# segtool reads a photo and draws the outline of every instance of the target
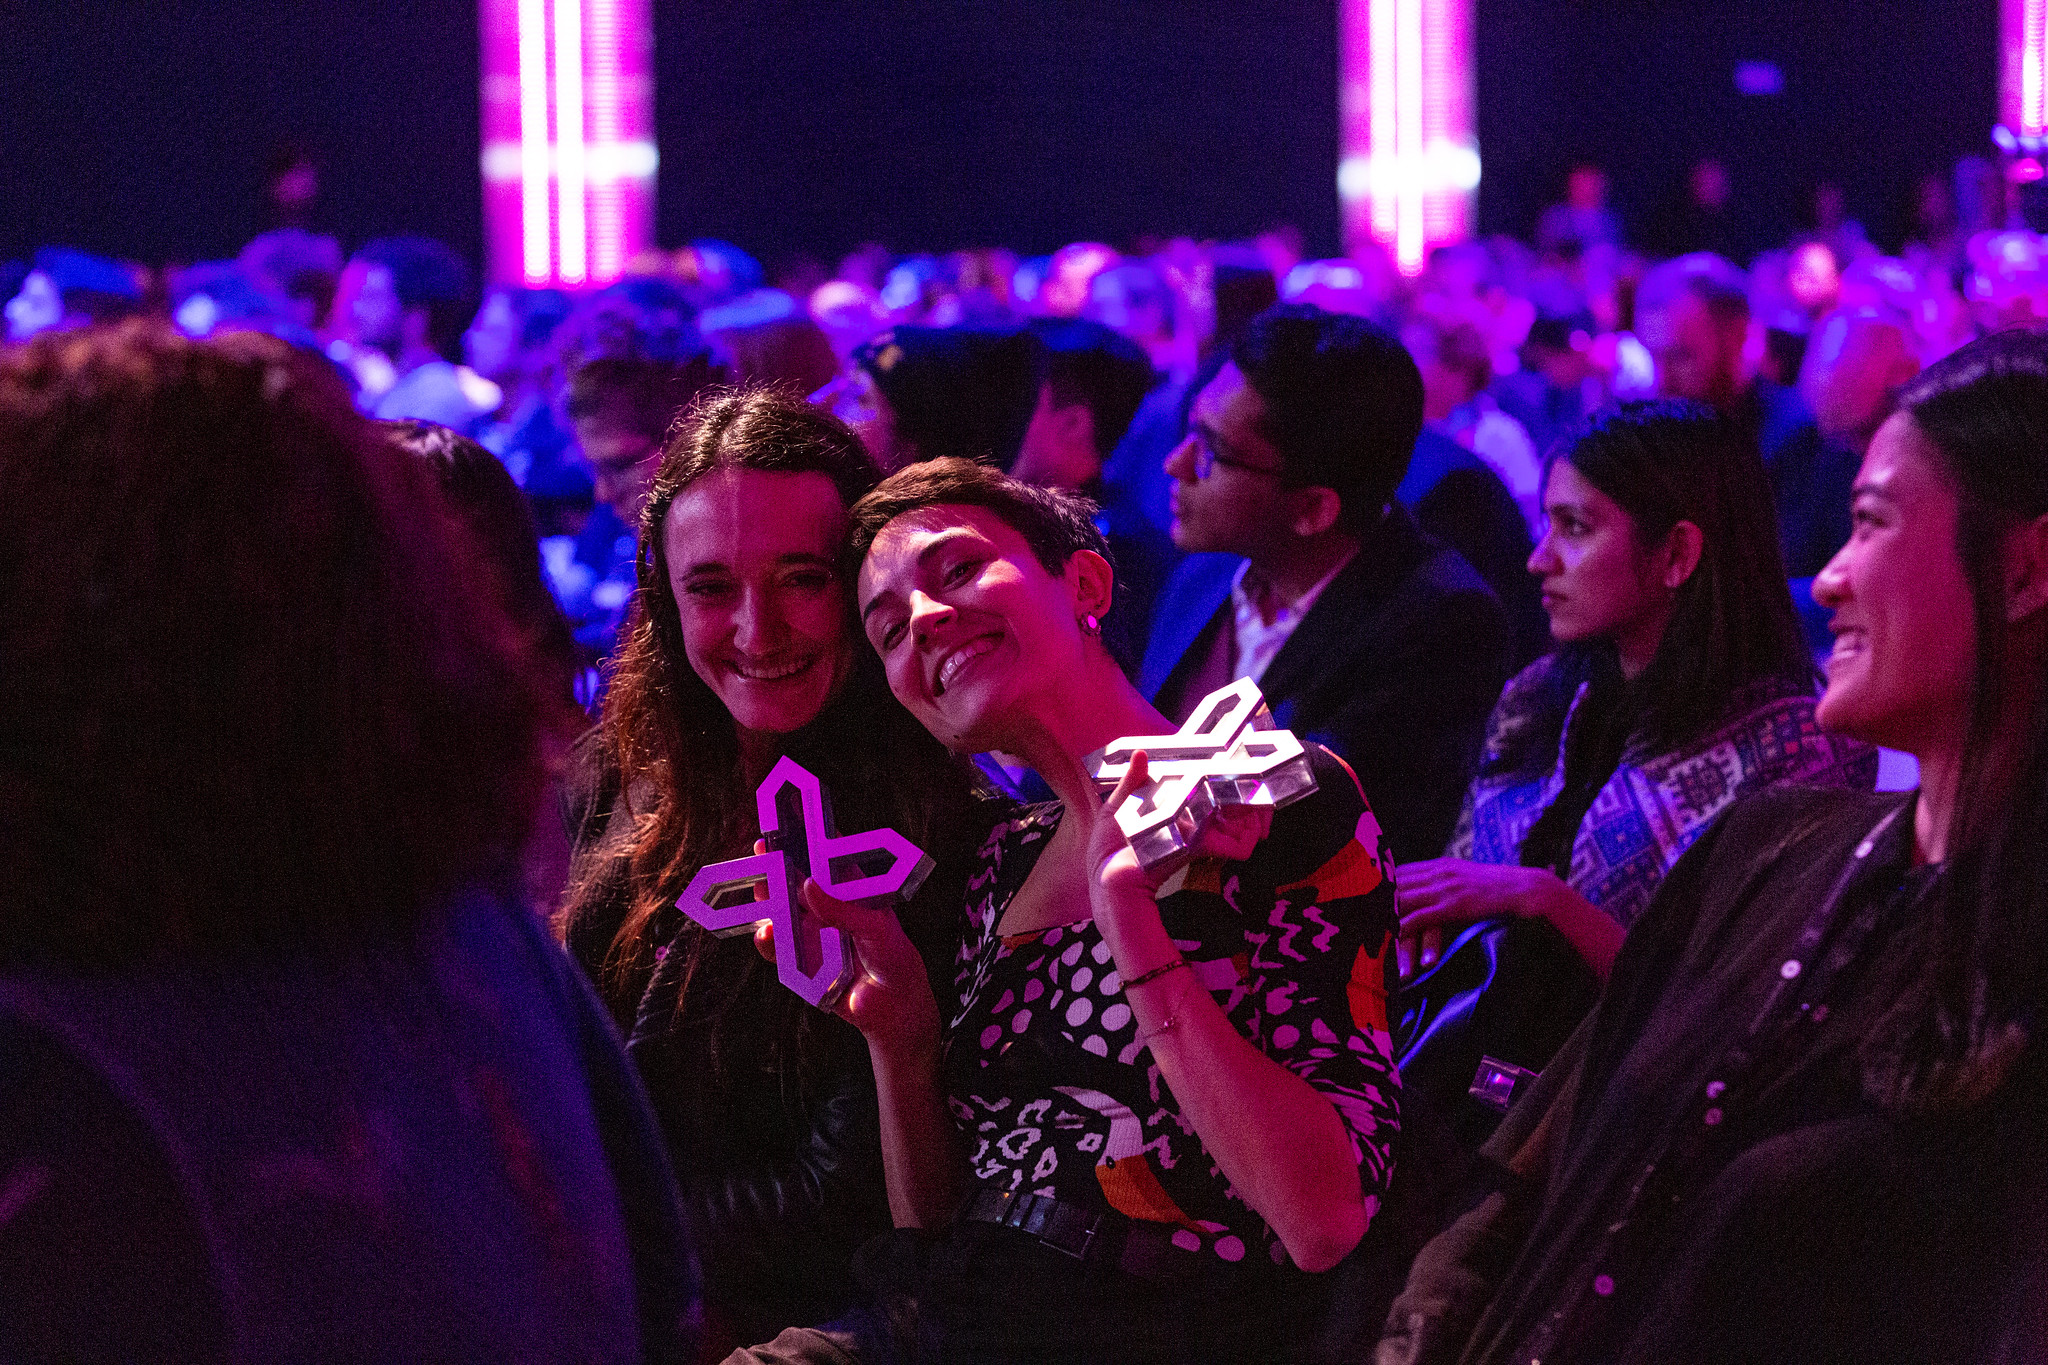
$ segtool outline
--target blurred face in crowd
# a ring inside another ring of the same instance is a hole
[[[1280,478],[1284,459],[1257,429],[1265,411],[1264,401],[1233,363],[1228,363],[1198,396],[1191,412],[1188,438],[1164,461],[1165,472],[1176,481],[1170,490],[1171,534],[1176,546],[1190,552],[1220,551],[1255,557],[1294,534],[1290,491]]]
[[[1602,208],[1606,197],[1607,185],[1606,175],[1599,168],[1591,166],[1581,166],[1574,169],[1568,178],[1567,193],[1571,206],[1582,211]]]
[[[916,459],[914,452],[902,449],[896,435],[896,421],[893,409],[867,370],[860,365],[852,365],[838,378],[812,395],[810,401],[828,410],[854,429],[871,456],[886,474]]]
[[[1728,173],[1722,162],[1709,159],[1696,164],[1689,177],[1690,192],[1695,205],[1710,210],[1719,210],[1725,208],[1730,197],[1730,183]]]
[[[362,344],[379,348],[395,358],[402,346],[401,331],[402,307],[391,271],[385,266],[370,263],[364,270],[352,305],[357,337]]]
[[[1663,396],[1688,399],[1723,406],[1733,402],[1741,393],[1741,362],[1747,330],[1745,321],[1716,319],[1704,301],[1687,291],[1667,304],[1644,313],[1638,323],[1639,337],[1655,362],[1658,392]]]
[[[637,527],[659,462],[662,440],[619,421],[601,411],[573,421],[574,433],[592,472],[596,499],[610,508],[627,528]]]
[[[1934,449],[1907,413],[1887,418],[1872,441],[1853,486],[1851,537],[1813,582],[1815,601],[1834,612],[1829,625],[1836,639],[1826,665],[1828,684],[1815,714],[1825,728],[1906,752],[1922,754],[1961,744],[1970,709],[1976,645],[1972,595],[1957,546],[1958,499]]]
[[[48,273],[36,269],[27,275],[15,296],[4,306],[9,340],[21,341],[57,326],[63,321],[63,306],[59,289]]]
[[[1047,706],[1072,707],[1066,686],[1081,668],[1080,598],[1085,559],[1106,575],[1101,558],[1076,553],[1064,577],[1050,575],[1021,534],[989,508],[941,504],[909,511],[881,528],[861,566],[857,588],[864,632],[883,662],[893,695],[936,737],[956,750],[975,752],[1002,746],[1011,724]]]
[[[1799,380],[1800,393],[1813,412],[1823,437],[1863,451],[1892,409],[1897,391],[1918,372],[1918,363],[1905,329],[1881,317],[1856,317],[1844,313],[1827,318],[1814,333],[1804,359]]]
[[[1545,531],[1528,562],[1529,571],[1541,580],[1543,606],[1550,619],[1552,635],[1558,642],[1603,641],[1615,644],[1626,674],[1638,673],[1655,654],[1673,609],[1676,591],[1698,561],[1696,533],[1688,564],[1678,531],[1659,547],[1644,547],[1634,521],[1623,508],[1583,477],[1567,459],[1552,464],[1544,489]]]
[[[469,366],[480,375],[502,385],[515,378],[519,352],[519,322],[510,300],[503,292],[496,292],[487,298],[464,337],[464,350]]]
[[[815,719],[850,672],[854,640],[835,556],[846,525],[845,509],[831,480],[816,472],[782,473],[727,467],[703,475],[683,490],[669,507],[661,532],[689,664],[732,714],[744,742],[748,735],[783,735]]]
[[[1103,461],[1095,446],[1093,416],[1085,403],[1058,404],[1051,384],[1042,385],[1038,402],[1020,448],[1018,459],[1010,471],[1014,477],[1033,485],[1070,490],[1082,490],[1101,477]]]
[[[1445,421],[1461,406],[1475,397],[1480,390],[1470,370],[1445,363],[1445,337],[1433,324],[1412,322],[1401,331],[1401,340],[1415,361],[1423,381],[1425,422],[1433,423]]]

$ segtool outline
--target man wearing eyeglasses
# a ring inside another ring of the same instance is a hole
[[[1395,498],[1422,426],[1422,383],[1415,365],[1398,340],[1365,320],[1283,303],[1254,318],[1221,371],[1196,397],[1186,439],[1168,458],[1174,543],[1191,554],[1162,592],[1139,686],[1177,723],[1209,692],[1241,677],[1257,681],[1279,725],[1330,747],[1352,765],[1397,858],[1435,857],[1447,843],[1509,662],[1509,629],[1500,601],[1462,556],[1423,532]]]

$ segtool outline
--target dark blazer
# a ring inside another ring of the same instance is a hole
[[[1277,724],[1331,748],[1352,765],[1395,856],[1404,861],[1439,856],[1450,836],[1483,739],[1486,720],[1508,675],[1509,627],[1501,604],[1463,557],[1421,531],[1398,504],[1316,601],[1259,681]],[[1184,707],[1195,699],[1177,695],[1230,615],[1230,585],[1241,558],[1205,553],[1186,560],[1161,594],[1138,686],[1149,698]]]

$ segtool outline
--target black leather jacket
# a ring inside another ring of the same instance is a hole
[[[622,994],[638,1007],[621,1006],[619,991],[600,991],[610,1001],[663,1128],[703,1275],[704,1298],[714,1331],[722,1327],[741,1343],[767,1341],[785,1326],[821,1324],[843,1314],[860,1298],[849,1269],[854,1252],[866,1239],[891,1228],[880,1155],[878,1102],[865,1042],[854,1028],[833,1016],[811,1013],[808,1075],[775,1066],[777,1027],[787,1028],[786,992],[745,935],[714,942],[712,953],[733,956],[710,975],[739,985],[718,1029],[719,1056],[713,1058],[709,1006],[697,1003],[676,1015],[676,974],[658,971]],[[564,807],[581,869],[595,865],[600,882],[565,929],[570,952],[595,982],[633,897],[627,868],[608,825],[619,794],[616,778],[596,767],[599,745],[585,741],[564,790]],[[934,848],[942,867],[920,893],[905,921],[949,926],[959,918],[964,860]],[[945,950],[935,942],[927,947],[928,961]]]

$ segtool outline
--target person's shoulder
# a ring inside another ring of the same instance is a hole
[[[1767,787],[1739,796],[1719,819],[1716,842],[1716,861],[1759,867],[1780,855],[1806,848],[1818,852],[1861,837],[1890,811],[1902,805],[1903,795],[1793,782]]]

